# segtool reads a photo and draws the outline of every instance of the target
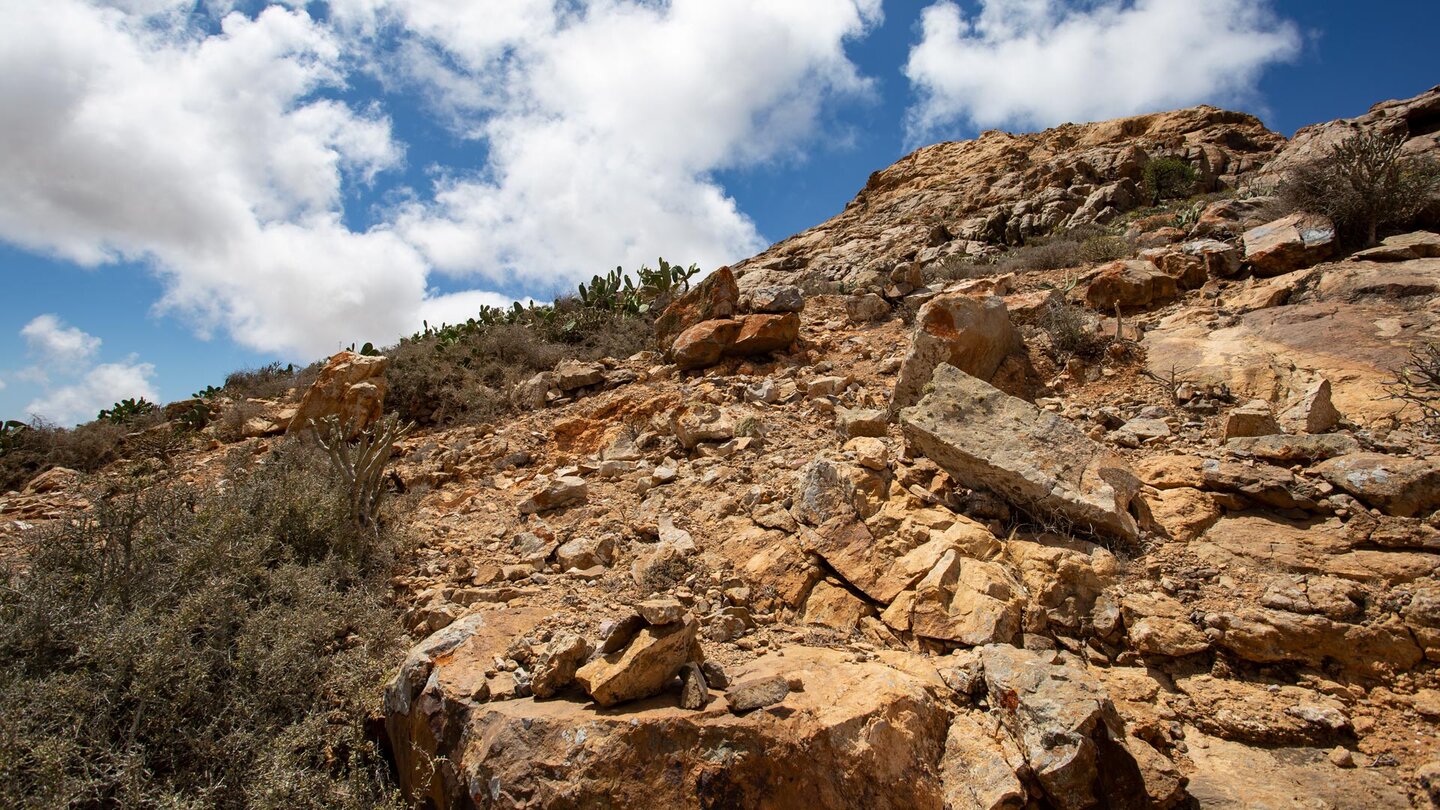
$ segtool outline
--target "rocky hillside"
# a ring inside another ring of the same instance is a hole
[[[1324,127],[1287,142],[1246,115],[1204,108],[926,148],[877,175],[841,216],[699,283],[659,316],[657,350],[592,362],[565,361],[515,388],[514,411],[486,423],[422,429],[398,440],[385,484],[412,543],[389,584],[412,644],[375,709],[405,797],[420,807],[980,808],[1427,808],[1440,798],[1440,428],[1424,419],[1422,373],[1405,399],[1393,379],[1440,341],[1440,234],[1413,229],[1346,256],[1331,221],[1257,196],[1202,196],[1191,215],[1134,216],[1147,159],[1174,155],[1194,166],[1198,193],[1242,187],[1318,142]],[[287,398],[220,403],[249,415],[242,433],[172,459],[173,475],[212,486],[238,458],[260,466],[304,428],[296,412],[372,425],[384,410],[386,359],[339,354],[308,389]],[[927,267],[957,253],[979,254],[1060,228],[1122,221],[1130,237],[1120,260],[941,281]],[[0,546],[92,509],[127,471],[124,460],[89,478],[54,469],[0,500]],[[1409,153],[1423,155],[1440,89],[1341,126],[1369,131],[1406,120]],[[850,295],[814,292],[843,282]]]
[[[881,283],[896,263],[912,261],[931,262],[953,255],[978,255],[988,247],[1019,244],[1028,238],[1092,223],[1107,224],[1121,214],[1150,203],[1142,187],[1143,165],[1153,157],[1179,157],[1195,168],[1200,192],[1233,189],[1280,152],[1286,141],[1252,116],[1206,107],[1081,125],[1069,124],[1028,136],[989,131],[972,141],[942,143],[917,150],[890,167],[875,173],[842,213],[820,225],[782,241],[736,266],[737,276],[746,287],[778,283],[845,283],[852,289]]]

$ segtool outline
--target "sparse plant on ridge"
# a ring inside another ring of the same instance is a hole
[[[1440,166],[1432,159],[1403,154],[1404,139],[1400,136],[1361,131],[1353,134],[1331,148],[1329,153],[1311,162],[1293,168],[1280,186],[1281,196],[1291,209],[1326,215],[1333,221],[1342,242],[1353,247],[1366,247],[1376,243],[1382,231],[1407,226],[1440,195]]]
[[[1196,170],[1186,160],[1176,157],[1167,156],[1154,158],[1148,161],[1142,170],[1142,185],[1149,196],[1151,205],[1158,205],[1162,200],[1186,197],[1190,194],[1197,178]]]
[[[1416,407],[1419,412],[1424,429],[1436,436],[1440,436],[1440,343],[1432,343],[1423,347],[1412,350],[1410,362],[1396,373],[1396,378],[1386,384],[1391,398],[1401,400]]]
[[[108,409],[103,409],[97,414],[97,419],[110,422],[114,424],[126,424],[155,411],[157,406],[142,397],[140,398],[127,398],[115,403]]]

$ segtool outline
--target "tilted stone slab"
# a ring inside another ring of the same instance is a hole
[[[1005,393],[953,367],[942,364],[933,375],[931,390],[920,403],[901,412],[902,429],[909,445],[942,467],[959,485],[992,491],[1039,518],[1054,517],[1096,533],[1126,539],[1137,538],[1137,524],[1127,507],[1141,485],[1128,464],[1088,437],[1072,422]]]

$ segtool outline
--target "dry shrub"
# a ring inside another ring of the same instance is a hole
[[[292,389],[302,393],[318,372],[318,366],[302,369],[290,364],[275,362],[258,368],[238,370],[228,375],[222,388],[225,395],[237,400],[248,398],[259,399],[283,399]],[[309,381],[302,379],[309,372]]]
[[[387,405],[397,411],[402,419],[428,425],[489,420],[509,410],[509,393],[515,384],[539,372],[549,370],[563,359],[592,360],[604,357],[625,357],[650,346],[653,341],[650,322],[646,318],[586,310],[569,319],[570,301],[556,301],[557,323],[550,325],[497,324],[448,342],[432,336],[407,339],[384,352],[391,359],[385,371],[388,385]],[[576,327],[568,329],[563,325],[574,322]]]
[[[1382,233],[1410,226],[1423,211],[1435,205],[1440,194],[1440,164],[1431,158],[1404,155],[1404,137],[1370,132],[1356,132],[1332,148],[1328,154],[1292,170],[1280,185],[1281,199],[1290,210],[1301,210],[1325,215],[1334,222],[1341,242],[1350,247],[1363,247],[1375,244]]]
[[[7,699],[6,722],[0,725],[0,793],[11,807],[174,807],[263,808],[399,806],[377,745],[365,732],[366,714],[378,703],[380,683],[400,657],[396,616],[384,597],[389,541],[352,542],[342,501],[320,458],[292,442],[254,469],[233,468],[228,489],[217,494],[174,484],[101,500],[87,518],[29,538],[23,565],[0,573],[0,686]]]
[[[35,475],[58,466],[91,473],[120,458],[124,437],[134,428],[105,421],[96,421],[70,429],[61,428],[37,419],[28,429],[16,434],[12,444],[0,456],[0,493],[20,489]]]
[[[1096,333],[1094,318],[1085,310],[1063,300],[1049,304],[1039,319],[1039,326],[1049,337],[1055,360],[1062,364],[1071,357],[1076,356],[1088,359],[1098,357],[1103,350],[1107,341]]]

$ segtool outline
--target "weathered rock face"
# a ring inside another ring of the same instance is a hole
[[[1139,529],[1127,509],[1140,484],[1127,464],[1094,442],[1067,420],[1010,396],[952,366],[942,365],[934,371],[933,390],[916,406],[902,411],[901,422],[907,440],[915,449],[938,464],[961,485],[995,491],[1023,509],[1052,514],[1099,533],[1132,540]]]
[[[1167,317],[1145,334],[1142,342],[1150,369],[1161,376],[1179,368],[1194,385],[1226,384],[1241,399],[1261,398],[1280,408],[1314,394],[1313,405],[1323,392],[1310,390],[1322,378],[1329,382],[1331,405],[1348,420],[1363,425],[1391,422],[1401,406],[1387,396],[1386,381],[1408,362],[1410,346],[1422,345],[1440,322],[1440,259],[1418,259],[1400,262],[1349,261],[1329,263],[1312,268],[1304,280],[1297,280],[1287,303],[1226,317],[1208,308],[1190,308]],[[1314,412],[1316,428],[1328,421],[1322,409]]]
[[[1409,99],[1385,101],[1372,106],[1368,112],[1358,117],[1327,122],[1302,128],[1252,180],[1256,187],[1273,187],[1294,167],[1328,155],[1333,147],[1358,130],[1366,130],[1382,134],[1398,136],[1404,139],[1403,152],[1410,155],[1440,155],[1440,85]]]
[[[1336,233],[1334,225],[1325,217],[1300,212],[1246,231],[1244,235],[1245,257],[1257,276],[1267,277],[1279,275],[1312,266],[1330,257],[1335,248]]]
[[[1251,116],[1205,107],[1196,108],[1084,125],[1066,125],[1028,136],[989,132],[972,141],[943,143],[919,149],[871,178],[845,211],[822,225],[785,240],[735,267],[740,284],[747,289],[790,283],[845,283],[853,289],[888,286],[892,269],[904,261],[930,262],[988,244],[1019,243],[1023,238],[1089,222],[1104,222],[1144,202],[1139,186],[1145,161],[1154,156],[1181,156],[1197,168],[1201,190],[1232,188],[1277,152],[1285,141]],[[932,213],[944,211],[947,219],[937,228]]]
[[[1022,350],[1023,341],[1010,320],[1002,298],[995,296],[978,298],[963,294],[940,295],[924,304],[917,315],[910,349],[902,363],[891,401],[891,412],[895,412],[919,402],[938,365],[947,364],[984,381],[991,381],[1006,358]]]
[[[304,395],[288,427],[288,432],[294,433],[307,429],[312,421],[316,423],[329,416],[337,416],[342,424],[350,427],[353,434],[364,429],[383,415],[384,399],[387,387],[383,374],[388,358],[381,356],[364,356],[350,351],[342,351],[331,357],[315,381]]]
[[[1091,307],[1104,312],[1111,312],[1117,307],[1126,311],[1149,308],[1173,301],[1178,294],[1177,279],[1147,260],[1121,260],[1102,267],[1086,291],[1086,301]]]

